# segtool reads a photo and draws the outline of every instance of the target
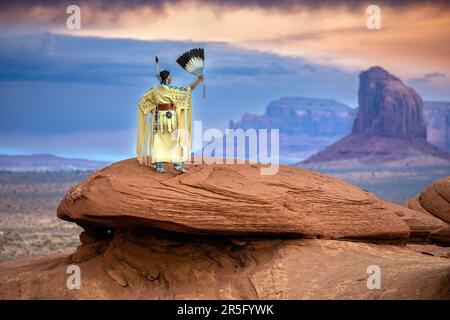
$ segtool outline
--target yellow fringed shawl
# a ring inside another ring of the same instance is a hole
[[[176,107],[176,116],[178,120],[184,118],[184,126],[181,121],[177,121],[179,125],[177,139],[177,143],[182,149],[183,155],[185,159],[189,159],[192,145],[192,116],[191,87],[186,87],[185,89],[181,89],[164,85],[160,85],[149,90],[140,98],[138,105],[137,143],[137,159],[141,165],[150,165],[152,162],[152,156],[154,151],[153,147],[155,118],[155,110],[158,104],[173,103]],[[187,124],[187,128],[183,127]]]

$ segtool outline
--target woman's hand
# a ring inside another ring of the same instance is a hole
[[[194,90],[199,83],[203,81],[204,77],[203,74],[199,74],[197,77],[197,80],[193,83],[190,85],[192,91],[193,90]]]

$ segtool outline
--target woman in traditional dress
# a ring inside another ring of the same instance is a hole
[[[154,166],[157,172],[166,173],[163,163],[173,163],[176,171],[187,172],[182,163],[189,159],[191,151],[192,137],[192,114],[191,93],[203,79],[203,74],[198,75],[197,80],[189,86],[181,88],[176,87],[172,85],[173,78],[168,70],[163,70],[159,73],[160,85],[150,89],[141,97],[138,106],[137,158],[140,164]]]

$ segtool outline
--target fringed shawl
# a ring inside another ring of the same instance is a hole
[[[158,104],[164,103],[168,100],[176,106],[176,114],[179,126],[181,122],[180,119],[184,118],[184,127],[179,127],[177,134],[177,144],[182,148],[183,156],[186,160],[190,157],[192,142],[192,115],[191,88],[187,87],[183,89],[167,86],[158,86],[147,91],[140,99],[138,105],[137,143],[137,159],[141,165],[150,165],[152,162],[152,157],[154,152],[153,143],[155,120],[155,110]]]

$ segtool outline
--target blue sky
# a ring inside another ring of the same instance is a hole
[[[348,71],[342,68],[314,63],[304,58],[241,48],[224,42],[203,42],[160,40],[141,40],[59,35],[46,32],[34,34],[9,34],[0,36],[0,153],[18,154],[39,153],[52,153],[57,155],[111,160],[134,156],[136,117],[136,104],[140,96],[149,88],[156,85],[154,58],[157,54],[163,66],[173,72],[175,85],[181,86],[190,84],[194,79],[179,67],[175,62],[178,55],[190,48],[200,46],[206,49],[206,73],[207,99],[201,99],[201,89],[193,93],[194,120],[202,120],[204,129],[211,127],[224,129],[230,120],[238,120],[243,113],[263,113],[268,104],[282,96],[299,96],[333,98],[353,107],[357,106],[358,71]],[[426,99],[446,98],[444,91],[430,88],[426,78],[410,80]]]

